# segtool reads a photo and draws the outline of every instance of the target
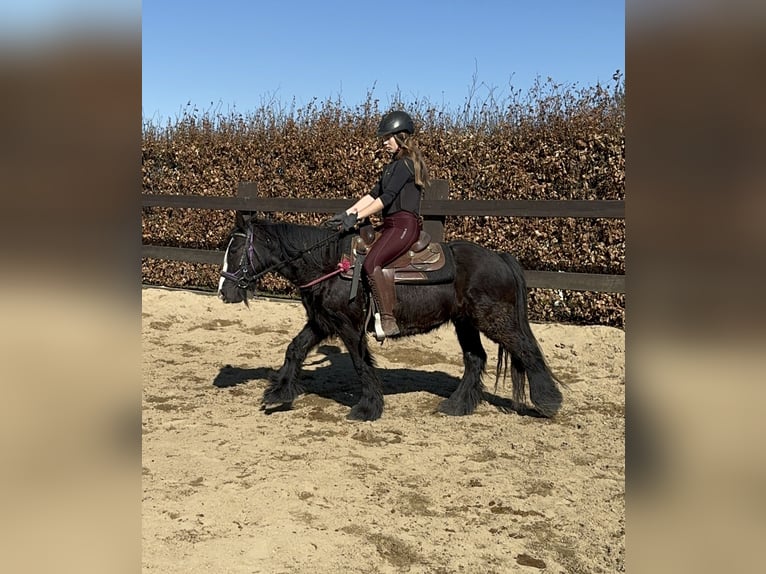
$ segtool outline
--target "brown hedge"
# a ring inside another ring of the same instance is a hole
[[[381,114],[389,108],[407,108],[419,126],[418,138],[433,177],[449,180],[450,199],[625,199],[624,88],[619,79],[610,90],[599,85],[583,89],[539,83],[522,98],[518,92],[503,103],[466,104],[460,112],[448,113],[421,102],[405,104],[397,100],[384,111],[373,97],[354,109],[335,101],[313,102],[302,109],[261,108],[250,114],[223,115],[187,110],[177,120],[162,127],[147,122],[143,123],[142,161],[144,193],[233,196],[240,181],[254,181],[263,196],[291,197],[356,198],[370,190],[387,158],[372,137]],[[447,217],[445,239],[465,238],[490,248],[512,252],[526,269],[618,274],[625,274],[625,220],[555,218]],[[144,207],[141,228],[144,244],[214,249],[222,249],[234,218],[232,212]],[[625,296],[617,294],[531,289],[530,294],[530,317],[536,320],[624,326]],[[219,267],[146,259],[141,263],[144,283],[176,287],[216,288]],[[260,288],[280,295],[294,294],[287,283],[275,277],[266,277]],[[328,214],[275,214],[288,221],[317,224]]]

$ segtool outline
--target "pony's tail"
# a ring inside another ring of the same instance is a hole
[[[536,410],[546,417],[553,417],[561,407],[563,398],[560,388],[561,383],[551,371],[530,326],[528,319],[527,286],[522,267],[512,254],[503,252],[500,255],[509,267],[516,286],[516,302],[514,314],[511,320],[515,323],[517,336],[512,337],[510,347],[500,346],[496,374],[497,381],[502,374],[506,376],[510,357],[511,375],[514,401],[520,404],[525,403],[525,377],[528,383],[530,399]]]

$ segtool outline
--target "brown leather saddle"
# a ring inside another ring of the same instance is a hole
[[[455,272],[451,251],[444,248],[442,243],[432,242],[429,234],[425,231],[421,231],[419,238],[410,248],[407,252],[389,264],[385,266],[386,275],[390,276],[393,273],[395,283],[406,283],[411,284],[424,283],[429,284],[450,282],[454,280]],[[359,229],[359,234],[352,237],[349,252],[344,255],[350,260],[350,269],[341,273],[341,277],[348,279],[353,279],[355,269],[361,266],[363,258],[382,233],[376,231],[372,225],[365,225]]]

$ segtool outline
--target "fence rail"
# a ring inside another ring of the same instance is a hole
[[[625,206],[623,200],[457,200],[423,199],[420,212],[425,216],[498,216],[533,217],[613,218],[624,218]],[[349,199],[282,198],[219,197],[191,195],[142,195],[142,207],[166,207],[221,210],[244,210],[268,212],[313,213],[334,213],[348,207]]]
[[[619,200],[448,200],[446,181],[437,180],[432,186],[431,193],[422,200],[421,209],[425,227],[435,240],[443,240],[443,217],[448,216],[485,216],[603,218],[620,219],[625,217],[625,203]],[[256,197],[255,189],[251,183],[240,184],[237,197],[186,195],[142,194],[142,207],[166,207],[170,208],[302,213],[335,213],[349,206],[349,199],[283,198]],[[537,288],[619,293],[625,293],[625,275],[596,274],[525,270],[528,287]],[[142,245],[142,257],[196,263],[220,264],[223,260],[223,251],[148,245]]]

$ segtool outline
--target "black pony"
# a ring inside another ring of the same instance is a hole
[[[540,414],[551,417],[559,410],[562,400],[558,382],[548,367],[528,322],[526,285],[522,268],[512,255],[488,250],[469,241],[453,241],[443,245],[452,252],[456,267],[455,281],[449,283],[428,285],[396,285],[397,304],[395,313],[402,337],[425,333],[451,320],[463,352],[464,374],[456,390],[440,404],[439,411],[451,415],[470,415],[485,396],[482,378],[487,359],[480,337],[480,332],[499,345],[496,379],[508,371],[509,357],[514,400],[520,408],[525,400],[525,377],[528,382],[531,402]],[[331,276],[299,291],[309,320],[288,346],[284,363],[264,393],[263,404],[269,406],[291,403],[302,391],[298,383],[300,368],[309,351],[329,336],[338,336],[346,346],[361,383],[361,398],[347,416],[352,420],[376,420],[382,415],[384,401],[382,389],[367,342],[368,302],[362,294],[349,301],[350,282],[333,273],[352,239],[324,228],[255,220],[239,212],[226,252],[218,292],[220,298],[227,303],[247,302],[247,293],[266,272],[276,272],[299,288],[325,275]]]

